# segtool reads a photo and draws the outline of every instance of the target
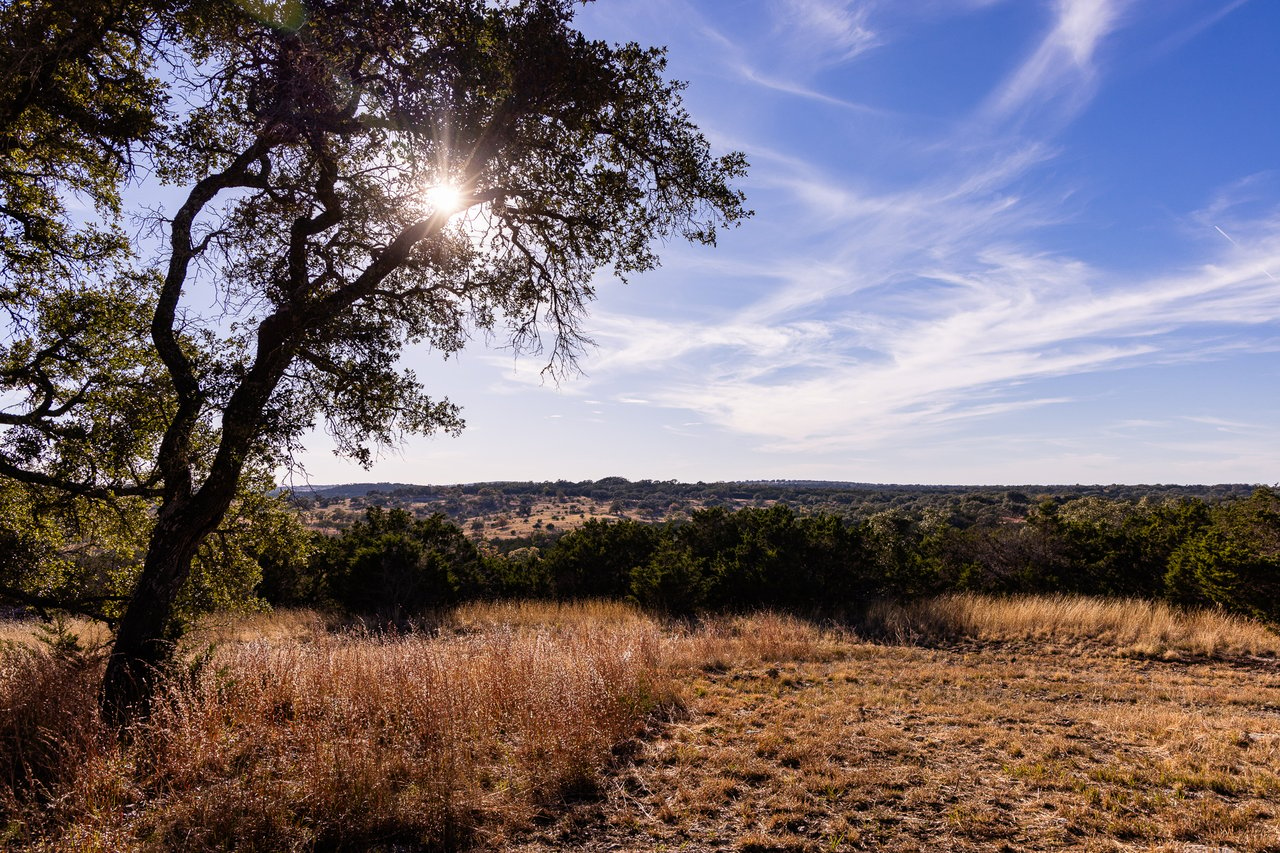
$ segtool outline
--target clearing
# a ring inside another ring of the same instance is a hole
[[[752,665],[712,662],[689,684],[686,716],[650,739],[638,740],[604,778],[598,797],[582,799],[502,849],[508,851],[838,851],[1037,850],[1280,851],[1280,666],[1274,658],[1242,654],[1188,659],[1169,649],[1160,656],[1141,657],[1109,640],[1057,636],[1044,639],[956,639],[931,647],[838,641]]]

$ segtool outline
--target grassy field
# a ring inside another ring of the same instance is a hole
[[[621,605],[484,605],[441,614],[411,634],[335,629],[313,613],[286,613],[205,625],[151,721],[121,738],[101,728],[92,709],[99,656],[23,649],[25,626],[8,626],[0,681],[0,846],[17,850],[415,850],[419,849],[566,850],[1078,850],[1280,851],[1280,636],[1256,624],[1215,614],[1185,614],[1141,602],[953,597],[906,607],[878,607],[853,625],[825,626],[774,614],[714,618],[695,625],[664,624]]]

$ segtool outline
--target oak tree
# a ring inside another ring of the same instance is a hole
[[[28,0],[5,7],[0,23],[10,52],[33,48],[28,29],[52,44],[80,25],[101,35],[34,56],[40,74],[0,77],[0,194],[5,192],[2,301],[8,326],[0,356],[0,475],[34,490],[107,505],[136,499],[149,506],[141,566],[126,598],[103,685],[104,709],[118,721],[146,705],[157,669],[167,658],[176,603],[209,537],[233,524],[248,475],[286,464],[308,431],[322,423],[343,453],[368,464],[376,448],[405,434],[460,430],[459,411],[398,364],[405,344],[426,345],[448,356],[478,333],[504,335],[519,352],[540,352],[552,371],[569,367],[583,342],[581,323],[601,270],[624,277],[656,266],[655,241],[673,235],[704,244],[749,213],[733,183],[746,169],[742,154],[715,156],[680,104],[681,84],[665,79],[663,50],[588,39],[573,27],[573,0],[209,0],[100,3],[100,17],[78,23],[58,0]],[[183,190],[173,210],[122,222],[121,188],[143,176]],[[78,215],[68,203],[78,195],[97,211]]]

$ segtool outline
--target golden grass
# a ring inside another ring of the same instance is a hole
[[[746,615],[709,616],[695,625],[683,626],[682,660],[689,666],[712,670],[733,666],[801,660],[828,660],[844,656],[846,649],[845,632],[833,626],[824,626],[784,613],[762,611]]]
[[[613,600],[591,600],[571,603],[531,600],[463,604],[443,616],[440,622],[461,631],[485,630],[500,628],[581,626],[584,621],[601,625],[653,625],[652,620],[633,606]]]
[[[969,596],[875,612],[867,624],[885,635],[963,640],[940,648],[872,644],[844,630],[770,612],[665,624],[617,602],[472,604],[425,620],[421,631],[340,630],[314,613],[291,611],[204,623],[196,647],[212,638],[220,645],[170,678],[151,719],[120,739],[100,725],[93,706],[101,658],[57,655],[42,647],[8,648],[0,661],[0,849],[61,851],[589,849],[887,850],[1104,849],[1180,849],[1192,843],[1280,852],[1280,717],[1276,662],[1244,655],[1275,654],[1276,637],[1253,623],[1135,603],[1054,599],[1001,600]],[[1185,657],[1172,661],[1134,657],[1131,650],[1154,637],[1163,653],[1237,655],[1233,663]]]
[[[1126,653],[1148,656],[1280,655],[1280,634],[1253,620],[1219,611],[1205,610],[1186,611],[1161,602],[1132,599],[1104,599],[1062,595],[999,597],[970,594],[956,594],[908,603],[880,603],[870,608],[861,627],[872,635],[889,637],[901,642],[965,637],[982,641],[1024,640],[1042,642],[1097,642]]]
[[[0,721],[31,742],[68,742],[73,731],[90,732],[89,740],[38,761],[41,785],[24,789],[19,767],[0,803],[15,841],[52,850],[212,849],[279,850],[403,844],[441,848],[462,848],[481,832],[528,823],[543,807],[589,785],[615,744],[632,737],[675,693],[661,657],[666,640],[652,621],[598,622],[584,616],[570,626],[566,610],[560,626],[518,625],[443,637],[316,633],[303,642],[278,637],[299,619],[253,621],[271,637],[225,645],[190,674],[171,680],[149,722],[134,732],[128,744],[111,739],[91,715],[96,672],[68,688],[62,702],[80,709],[82,719],[41,727],[36,713],[11,721],[13,707],[50,703],[24,701],[20,693],[35,672],[59,668],[46,652],[31,651],[11,656]]]
[[[39,644],[41,636],[47,636],[46,630],[53,625],[32,619],[26,620],[0,620],[0,648],[12,645],[28,645]],[[77,617],[68,617],[62,620],[62,624],[65,629],[79,638],[81,645],[87,648],[103,647],[110,642],[111,634],[107,626],[103,622]]]
[[[185,646],[198,650],[211,644],[216,646],[253,641],[284,642],[308,642],[326,633],[335,621],[314,610],[298,608],[280,608],[261,612],[239,613],[218,613],[207,615],[199,620],[185,638]]]
[[[188,800],[167,812],[160,824],[164,833],[188,849],[216,848],[225,838],[243,834],[262,850],[302,843],[319,846],[381,842],[457,846],[481,824],[521,824],[566,792],[588,785],[614,743],[631,736],[667,694],[654,676],[661,639],[656,630],[584,625],[574,631],[516,630],[440,640],[417,635],[385,639],[354,637],[323,638],[306,646],[248,643],[217,655],[190,686],[174,686],[153,721],[156,772],[173,791],[208,790],[235,779],[235,790],[219,797]],[[234,803],[259,803],[247,811]]]

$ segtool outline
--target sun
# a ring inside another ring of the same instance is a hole
[[[448,215],[455,213],[464,206],[464,195],[460,188],[450,183],[440,183],[427,188],[425,195],[427,202],[431,207],[434,213]]]

